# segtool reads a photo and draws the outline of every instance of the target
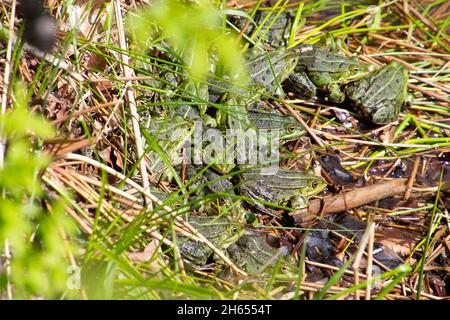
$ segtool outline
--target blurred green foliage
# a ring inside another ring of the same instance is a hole
[[[68,248],[62,238],[63,232],[66,236],[73,234],[74,229],[64,214],[63,202],[52,199],[42,188],[41,175],[51,160],[39,150],[37,143],[40,139],[52,136],[52,127],[38,116],[32,114],[27,108],[28,96],[23,82],[15,81],[11,91],[12,109],[0,118],[0,127],[7,147],[5,154],[3,166],[0,170],[0,254],[6,258],[6,252],[9,251],[10,259],[6,264],[4,259],[0,269],[0,292],[4,294],[9,286],[12,299],[49,298],[59,298],[66,289],[68,261],[67,256]],[[10,270],[4,267],[9,264]]]
[[[145,50],[165,41],[180,57],[187,68],[191,77],[197,81],[205,78],[211,72],[218,70],[229,76],[229,80],[242,81],[246,76],[245,64],[239,48],[239,43],[236,37],[225,29],[226,14],[231,10],[219,10],[211,0],[199,0],[194,2],[179,0],[158,0],[152,2],[151,6],[130,15],[127,22],[128,26],[127,30],[130,30],[138,46]],[[217,69],[213,70],[215,65]]]

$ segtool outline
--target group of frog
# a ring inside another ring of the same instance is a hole
[[[249,74],[249,81],[243,85],[237,85],[225,79],[210,79],[207,86],[189,91],[196,92],[196,99],[189,101],[185,99],[175,101],[163,111],[153,115],[147,125],[149,134],[159,146],[148,152],[149,166],[160,178],[170,181],[173,177],[177,162],[186,156],[176,151],[191,137],[199,125],[204,129],[212,130],[219,135],[230,129],[262,130],[279,130],[280,144],[304,134],[304,128],[293,118],[282,114],[263,103],[266,97],[280,97],[288,91],[303,99],[308,99],[320,94],[330,101],[336,103],[350,102],[353,109],[363,117],[376,124],[385,124],[395,120],[407,98],[408,69],[395,61],[376,70],[371,66],[363,64],[355,57],[348,57],[326,46],[304,45],[289,49],[283,46],[270,51],[249,54],[246,66]],[[286,256],[286,247],[275,248],[267,243],[265,233],[246,227],[248,213],[238,197],[233,196],[236,190],[248,204],[263,213],[276,216],[279,211],[275,211],[270,204],[300,209],[307,207],[308,198],[321,192],[327,185],[322,178],[308,173],[281,168],[270,174],[262,174],[262,169],[235,163],[214,162],[206,166],[183,165],[184,174],[195,196],[210,194],[227,194],[231,196],[222,196],[219,208],[200,208],[208,215],[188,215],[187,220],[217,247],[227,253],[235,264],[250,273],[256,274],[276,264],[275,257]],[[181,254],[187,263],[197,269],[203,267],[213,260],[213,251],[205,244],[177,236]],[[192,84],[177,87],[187,90]],[[168,168],[167,161],[172,162],[173,168]],[[167,159],[161,159],[161,150]],[[271,38],[275,37],[273,33],[267,33]],[[196,105],[199,100],[206,103]],[[285,33],[284,29],[275,32]]]

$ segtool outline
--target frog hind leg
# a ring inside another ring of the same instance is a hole
[[[280,216],[276,211],[271,209],[267,207],[259,201],[258,200],[268,201],[267,200],[260,197],[255,193],[250,188],[246,190],[241,188],[241,194],[245,196],[249,198],[250,199],[246,199],[246,202],[253,206],[258,210],[263,213],[267,214],[276,218],[279,218]]]
[[[370,119],[376,124],[381,125],[386,124],[395,120],[396,120],[399,114],[400,108],[401,106],[394,103],[392,103],[388,101],[382,101],[377,107],[375,111],[370,115]]]
[[[337,103],[341,103],[344,101],[345,97],[345,95],[341,90],[340,86],[337,84],[332,84],[328,86],[327,90],[329,93],[329,99],[333,102]]]

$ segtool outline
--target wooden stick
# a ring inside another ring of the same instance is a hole
[[[126,86],[126,101],[127,101],[130,113],[134,137],[137,158],[139,162],[139,169],[141,176],[141,182],[144,190],[149,190],[150,186],[149,177],[146,164],[144,157],[144,151],[139,123],[139,115],[137,111],[137,107],[134,93],[132,85],[132,81],[127,81]],[[115,0],[114,5],[114,9],[120,47],[124,51],[128,50],[125,32],[122,19],[121,7],[122,7],[121,1]],[[125,53],[121,53],[121,57],[123,64],[121,65],[124,76],[130,78],[134,76],[133,71],[129,65],[129,56]],[[144,199],[146,204],[150,210],[153,208],[153,204],[150,198],[144,195]]]
[[[321,199],[312,200],[308,208],[308,212],[307,216],[313,217],[314,216],[323,215],[342,212],[354,208],[379,200],[390,197],[395,195],[404,193],[406,189],[406,179],[396,179],[381,183],[360,188],[337,195],[328,196]],[[305,213],[298,213],[293,215],[295,222],[301,224],[305,222]]]

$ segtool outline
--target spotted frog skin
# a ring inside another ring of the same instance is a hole
[[[296,138],[305,134],[303,127],[299,124],[297,120],[292,117],[284,115],[278,112],[266,110],[264,110],[261,108],[252,108],[248,110],[248,118],[251,124],[258,130],[279,130],[279,136],[281,140],[284,140],[292,138]]]
[[[295,139],[305,134],[303,127],[292,117],[284,115],[274,110],[264,110],[261,108],[256,108],[250,107],[244,110],[234,109],[235,106],[230,105],[230,110],[234,110],[227,115],[227,126],[223,129],[232,130],[242,130],[251,137],[257,138],[259,133],[263,132],[264,133],[269,132],[274,133],[276,132],[281,143],[285,142],[290,139]],[[229,163],[223,163],[221,164],[214,164],[213,167],[217,170],[224,173],[232,170],[235,166],[235,162]],[[236,153],[239,146],[236,145],[236,143],[228,145],[227,155],[232,153]],[[247,149],[249,145],[245,145],[246,149],[242,150],[248,155],[251,150]],[[232,131],[225,132],[223,133],[231,133]]]
[[[279,205],[287,205],[289,202],[293,208],[305,207],[308,198],[321,192],[327,186],[322,178],[296,171],[285,169],[277,169],[276,173],[267,175],[263,174],[260,169],[252,169],[240,175],[241,184],[239,189],[241,193],[252,200],[251,204],[255,206],[263,212],[274,215],[274,211],[263,204],[262,202],[267,202]]]
[[[337,103],[341,103],[345,100],[345,95],[341,88],[342,85],[355,81],[364,77],[372,70],[372,67],[361,63],[356,57],[347,57],[339,54],[327,47],[315,46],[305,46],[297,49],[299,52],[298,61],[293,78],[289,78],[290,82],[301,82],[297,84],[304,92],[302,93],[308,97],[316,94],[311,84],[328,94],[330,100]]]
[[[285,80],[288,75],[292,73],[297,63],[297,53],[282,47],[272,51],[260,53],[262,52],[255,49],[249,53],[246,66],[249,74],[249,82],[243,86],[237,87],[232,86],[228,81],[216,80],[213,79],[209,80],[210,85],[209,87],[210,95],[221,95],[226,93],[229,95],[236,95],[242,97],[247,97],[250,92],[257,92],[268,95],[279,94],[277,91],[280,87],[281,83]]]
[[[225,250],[232,243],[238,240],[243,231],[243,227],[238,223],[231,222],[228,218],[217,216],[190,216],[188,222],[198,231],[214,244],[218,249]],[[179,245],[180,253],[186,261],[186,262],[195,267],[204,266],[213,255],[213,251],[204,243],[191,240],[185,237],[179,236],[177,240]]]
[[[394,61],[382,68],[377,70],[361,80],[351,83],[346,87],[345,92],[348,98],[351,102],[355,110],[364,117],[379,125],[385,124],[396,120],[403,105],[408,97],[407,90],[407,85],[409,72],[404,66],[399,63]]]
[[[258,86],[264,90],[266,94],[270,95],[274,94],[279,94],[277,90],[282,82],[292,73],[297,63],[298,56],[294,51],[286,49],[282,47],[268,53],[263,53],[250,60],[248,64],[251,80]]]
[[[275,266],[278,259],[286,259],[285,257],[290,253],[287,247],[275,248],[268,244],[266,233],[253,230],[246,230],[244,234],[234,243],[227,248],[227,252],[233,262],[248,273],[253,274],[269,273],[271,268]],[[288,264],[284,263],[282,264],[286,265]]]
[[[254,38],[255,42],[260,40],[260,36],[263,36],[263,42],[268,45],[275,48],[287,45],[296,12],[293,10],[284,10],[280,13],[276,11],[258,10],[253,17],[255,24],[251,23],[246,29],[245,34],[248,37],[252,37],[257,27],[265,23]],[[243,29],[248,20],[242,17],[237,16],[230,18],[231,22],[239,29]]]

